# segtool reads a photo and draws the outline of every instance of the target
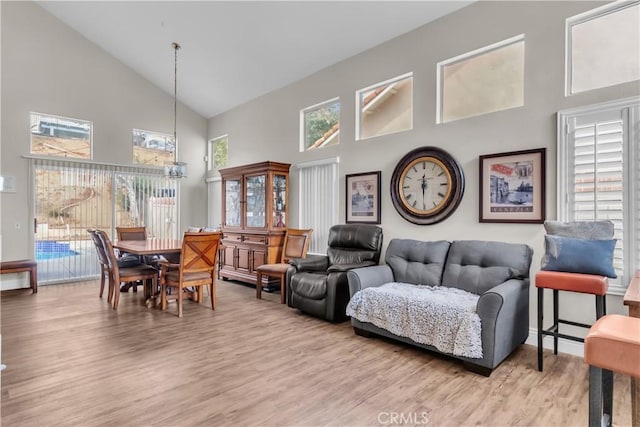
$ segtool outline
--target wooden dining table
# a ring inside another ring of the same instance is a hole
[[[128,240],[116,241],[113,245],[113,247],[127,253],[143,256],[156,255],[162,255],[180,253],[182,248],[182,240],[178,239],[156,239],[153,238],[145,240]]]
[[[145,240],[123,240],[114,242],[113,246],[114,248],[127,253],[142,256],[180,254],[182,247],[182,240],[178,239],[159,239],[152,238]],[[159,295],[159,290],[155,290],[153,294],[145,303],[147,307],[151,308],[157,306],[160,300]]]

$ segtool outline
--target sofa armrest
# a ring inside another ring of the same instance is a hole
[[[359,268],[363,268],[372,266],[376,265],[376,262],[372,260],[368,260],[360,263],[346,264],[334,264],[328,267],[327,270],[329,272],[345,272],[354,269]]]
[[[529,280],[511,279],[490,289],[481,295],[477,304],[477,312],[482,322],[482,336],[484,359],[489,358],[490,365],[495,367],[517,347],[525,341],[528,335],[529,325]]]
[[[391,268],[385,264],[382,265],[376,265],[369,267],[353,269],[347,272],[347,279],[348,279],[350,295],[353,296],[356,292],[369,287],[377,287],[395,280]]]
[[[324,255],[309,255],[305,258],[294,258],[289,260],[289,264],[293,266],[299,272],[326,272],[329,265],[329,261],[328,256]]]

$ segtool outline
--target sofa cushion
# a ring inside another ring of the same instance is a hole
[[[616,274],[613,264],[613,258],[616,241],[615,239],[605,240],[581,239],[551,235],[545,235],[546,262],[541,266],[541,270],[579,273],[595,275],[601,275],[616,279]]]
[[[311,299],[318,300],[325,298],[327,287],[327,275],[323,274],[318,274],[303,272],[301,272],[294,275],[291,280],[291,284],[290,284],[292,292],[300,296]]]
[[[543,223],[547,234],[573,238],[586,239],[607,240],[612,239],[614,232],[614,226],[613,222],[609,220],[587,221],[573,221],[565,222],[548,220]]]
[[[400,282],[414,284],[434,286],[439,286],[441,282],[442,274],[450,244],[448,241],[439,241],[427,242],[408,239],[393,239],[390,242],[385,255],[385,260],[392,270],[395,281]]]
[[[533,251],[528,245],[486,241],[453,241],[451,245],[448,254],[443,275],[442,285],[462,289],[479,295],[500,284],[512,278],[520,279],[529,278],[529,269]]]
[[[578,239],[601,240],[611,240],[614,235],[614,225],[612,221],[608,220],[574,221],[556,221],[546,220],[544,225],[547,235],[551,235]],[[545,240],[546,249],[541,261],[541,270],[558,270],[554,267],[550,268],[548,266],[554,262],[554,256],[549,253],[549,243]],[[573,272],[586,273],[580,269],[574,269]],[[564,271],[570,271],[565,269]]]

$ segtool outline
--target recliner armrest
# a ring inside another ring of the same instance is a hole
[[[333,264],[327,268],[327,272],[345,272],[357,268],[362,268],[372,266],[377,264],[372,260],[368,260],[360,263],[344,264]]]
[[[289,264],[293,266],[299,272],[326,272],[329,265],[329,261],[328,256],[324,255],[309,255],[305,258],[294,258],[289,260]]]

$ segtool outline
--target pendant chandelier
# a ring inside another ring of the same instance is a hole
[[[186,178],[186,162],[177,162],[177,84],[177,53],[181,46],[177,43],[173,41],[172,46],[174,50],[174,115],[173,138],[173,146],[174,162],[165,166],[164,171],[164,175],[170,178]]]

